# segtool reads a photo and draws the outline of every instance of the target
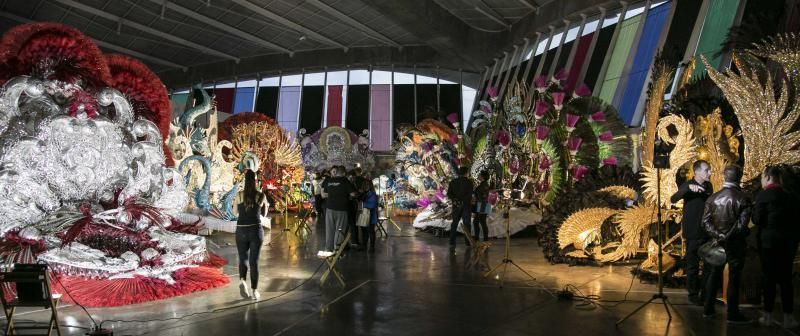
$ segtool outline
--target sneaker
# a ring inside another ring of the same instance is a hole
[[[793,329],[798,327],[799,326],[798,322],[794,317],[792,314],[784,314],[783,327],[787,329]]]
[[[250,298],[250,292],[245,280],[244,279],[240,279],[240,283],[239,287],[240,291],[240,295],[245,299]]]
[[[729,314],[727,318],[727,322],[728,324],[739,325],[751,324],[753,320],[751,320],[740,313],[737,313],[733,314]]]
[[[257,290],[253,289],[253,293],[252,300],[259,301],[261,297],[259,292]]]
[[[704,304],[699,296],[695,295],[689,295],[688,298],[689,303],[696,306],[703,306],[703,304]]]
[[[715,315],[716,314],[714,310],[713,309],[711,310],[704,309],[703,316],[705,318],[713,318]]]
[[[330,251],[325,251],[323,250],[318,252],[317,256],[322,258],[326,258],[334,254]]]

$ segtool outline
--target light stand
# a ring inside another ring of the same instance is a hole
[[[274,239],[270,239],[270,241],[267,245],[271,247],[273,242],[282,236],[287,234],[287,232],[292,232],[289,223],[288,216],[288,212],[289,202],[288,195],[290,191],[290,187],[285,185],[284,196],[284,208],[283,213],[284,223],[284,227],[279,235]]]
[[[391,213],[393,209],[394,199],[394,197],[392,197],[384,196],[384,207],[386,220],[396,227],[397,231],[402,231],[402,230],[398,224],[392,219]],[[391,205],[391,210],[390,208]],[[388,232],[387,235],[388,237]]]
[[[508,265],[510,264],[515,267],[527,276],[534,281],[536,281],[536,278],[526,271],[512,260],[510,257],[510,210],[513,200],[507,199],[507,206],[504,212],[504,216],[506,220],[506,232],[505,241],[504,258],[500,263],[484,274],[484,277],[487,277],[496,271],[503,265],[503,270],[502,275],[498,274],[500,277],[500,285],[501,289],[503,286]]]
[[[682,318],[679,311],[671,304],[667,295],[663,291],[663,233],[662,222],[661,199],[661,174],[662,168],[669,168],[668,157],[662,156],[663,157],[654,159],[654,165],[657,175],[656,179],[657,183],[657,220],[658,260],[658,280],[657,284],[658,288],[658,293],[653,295],[649,300],[615,323],[615,327],[619,327],[624,322],[634,315],[646,306],[656,300],[660,300],[664,307],[668,316],[667,329],[669,331],[669,326],[672,320],[672,316],[670,309],[674,310],[677,315]],[[660,158],[662,161],[658,162]]]

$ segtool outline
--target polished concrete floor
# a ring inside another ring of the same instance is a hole
[[[683,290],[669,289],[665,291],[682,317],[673,314],[672,324],[668,324],[664,305],[650,304],[616,329],[615,322],[639,306],[656,292],[656,286],[633,280],[628,266],[574,267],[547,264],[534,238],[514,238],[511,242],[511,258],[537,279],[532,281],[511,265],[505,274],[483,277],[482,272],[467,267],[470,261],[468,250],[462,244],[451,252],[446,238],[438,238],[428,233],[414,231],[408,221],[399,220],[402,230],[389,227],[390,238],[379,238],[376,253],[350,252],[338,264],[347,282],[343,288],[332,278],[322,287],[319,279],[324,267],[316,255],[323,240],[321,226],[305,239],[282,232],[283,221],[276,215],[270,237],[262,249],[260,287],[263,298],[257,303],[239,297],[233,234],[217,233],[210,238],[209,248],[232,262],[223,270],[232,277],[231,285],[225,287],[167,300],[116,308],[88,309],[95,320],[119,335],[461,335],[795,335],[792,331],[754,326],[727,326],[723,313],[712,319],[703,319],[702,308],[688,305]],[[91,323],[78,306],[60,306],[61,319],[64,335],[84,335]],[[585,295],[596,296],[599,300],[558,301],[555,292],[570,284]],[[488,261],[492,266],[503,259],[503,240],[492,240]],[[32,311],[18,317],[24,322],[44,321],[46,317],[42,311]],[[755,317],[756,311],[744,309],[746,314]],[[721,305],[717,312],[725,312]]]

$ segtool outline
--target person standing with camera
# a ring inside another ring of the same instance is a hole
[[[712,266],[706,284],[704,317],[709,318],[715,316],[715,308],[716,294],[720,285],[725,264],[728,264],[729,272],[727,294],[727,323],[732,324],[748,324],[752,322],[739,311],[739,300],[742,271],[744,267],[746,252],[746,238],[749,232],[747,225],[750,221],[751,205],[750,199],[740,188],[742,169],[738,166],[733,165],[725,168],[724,173],[724,182],[722,190],[710,196],[706,202],[703,217],[703,224],[709,237],[713,241],[706,244],[713,244],[724,249],[725,261]],[[708,245],[700,249],[705,250]]]
[[[697,160],[692,166],[694,177],[681,185],[676,193],[671,196],[671,202],[676,203],[683,199],[683,214],[681,222],[683,236],[686,245],[684,257],[685,261],[686,285],[690,303],[701,306],[703,301],[700,294],[703,286],[703,279],[700,275],[700,259],[698,255],[698,248],[708,240],[701,223],[706,200],[712,193],[713,186],[710,182],[711,170],[709,163],[703,160]]]
[[[456,241],[457,229],[459,222],[463,220],[463,227],[466,235],[470,229],[472,196],[473,192],[473,182],[467,177],[468,171],[468,167],[459,167],[458,172],[458,177],[450,181],[446,195],[451,200],[453,208],[452,211],[452,220],[450,228],[450,236],[449,243],[452,248],[456,245]],[[465,242],[469,247],[469,242],[465,235]]]
[[[326,212],[325,216],[326,224],[326,229],[325,250],[319,252],[317,256],[324,257],[328,257],[332,255],[337,245],[342,243],[348,231],[348,211],[350,206],[351,198],[356,195],[354,187],[345,176],[345,168],[337,166],[331,169],[332,177],[328,178],[323,184],[324,193],[327,197],[324,201]]]

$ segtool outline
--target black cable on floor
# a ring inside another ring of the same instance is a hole
[[[93,329],[97,329],[98,328],[98,324],[97,323],[92,316],[85,307],[76,300],[74,298],[70,293],[68,289],[62,284],[59,277],[57,276],[54,277],[58,283],[67,295],[72,301],[75,305],[79,306],[86,314],[92,322],[93,328]],[[44,263],[47,264],[49,269],[50,264]]]
[[[591,310],[598,307],[607,310],[615,307],[625,302],[628,302],[627,298],[632,288],[635,278],[635,274],[632,274],[631,281],[627,290],[622,300],[603,300],[601,296],[596,294],[586,295],[577,287],[571,284],[567,284],[562,291],[558,293],[560,298],[567,299],[580,302],[575,305],[576,309],[587,310]],[[603,303],[615,303],[612,305],[606,305]]]

